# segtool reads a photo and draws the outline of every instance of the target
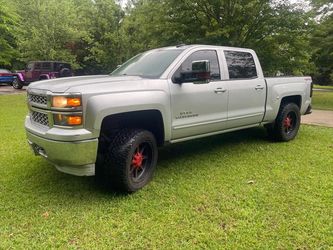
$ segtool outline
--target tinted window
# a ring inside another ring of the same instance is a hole
[[[192,70],[192,62],[195,61],[208,60],[210,63],[211,79],[212,81],[221,79],[219,66],[217,54],[215,50],[203,50],[201,51],[197,51],[191,54],[182,64],[177,70],[174,75],[172,79],[179,78],[181,73],[181,72],[185,73],[187,72],[191,72]]]
[[[41,68],[41,63],[35,63],[34,69],[36,70],[40,70]]]
[[[110,74],[113,76],[130,75],[134,76],[138,76],[150,78],[156,78],[160,77],[163,73],[183,50],[184,49],[160,49],[156,50],[145,52],[147,53],[140,54],[132,58],[126,62],[117,69]]]
[[[253,57],[251,53],[234,51],[225,51],[224,53],[226,58],[229,74],[229,78],[232,79],[240,79],[253,78],[257,77],[256,65],[255,64]]]
[[[51,70],[51,63],[49,62],[43,62],[42,65],[42,69],[45,70]]]

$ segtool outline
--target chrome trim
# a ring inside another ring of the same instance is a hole
[[[98,144],[98,138],[94,139],[72,142],[58,141],[46,139],[28,132],[27,131],[27,136],[28,142],[36,155],[40,155],[50,162],[55,165],[58,170],[71,174],[78,175],[93,175],[94,165],[96,161],[97,152]]]

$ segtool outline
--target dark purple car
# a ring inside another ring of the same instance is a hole
[[[16,74],[18,80],[13,82],[12,86],[16,89],[21,89],[24,85],[28,85],[31,82],[35,81],[55,78],[62,77],[68,77],[73,75],[72,72],[71,66],[69,63],[56,61],[32,61],[27,64],[25,70],[17,71]]]

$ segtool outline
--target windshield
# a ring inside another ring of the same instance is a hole
[[[156,50],[146,52],[135,56],[123,64],[110,74],[113,76],[121,76],[125,75],[134,76],[139,76],[149,78],[156,78],[160,77],[167,68],[175,59],[179,55],[183,52],[183,49],[162,49]]]

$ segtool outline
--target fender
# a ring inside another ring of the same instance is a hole
[[[165,141],[169,141],[171,138],[171,124],[170,103],[170,99],[167,93],[161,90],[148,90],[146,91],[127,92],[115,93],[109,93],[90,97],[87,102],[85,117],[86,118],[85,125],[88,130],[92,131],[95,138],[99,137],[101,127],[103,119],[108,116],[132,111],[155,110],[159,111],[162,116],[164,128]]]
[[[264,121],[274,121],[277,116],[281,103],[281,102],[285,97],[294,96],[300,96],[301,98],[300,109],[301,114],[304,114],[307,108],[307,103],[308,103],[312,102],[306,98],[308,89],[304,82],[289,82],[288,84],[284,83],[271,86],[270,88],[268,87],[267,99],[266,112],[264,119]]]
[[[25,82],[24,76],[23,73],[19,72],[15,74],[17,75],[17,76],[21,82]]]

